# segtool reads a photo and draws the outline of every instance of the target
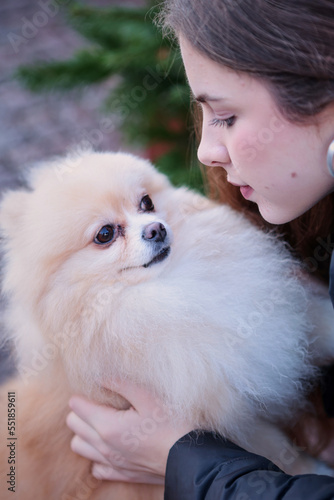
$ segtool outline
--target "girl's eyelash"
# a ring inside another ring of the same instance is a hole
[[[228,128],[232,126],[235,122],[236,117],[234,115],[228,118],[224,119],[222,119],[214,118],[214,119],[210,121],[209,125],[214,126],[225,126]]]

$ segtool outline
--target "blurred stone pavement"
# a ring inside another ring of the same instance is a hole
[[[22,184],[22,173],[26,166],[54,155],[63,154],[76,144],[89,136],[90,132],[99,128],[99,122],[104,116],[100,109],[102,101],[115,83],[114,78],[102,84],[65,94],[53,93],[39,95],[33,94],[21,87],[12,75],[18,66],[40,60],[66,59],[77,49],[82,47],[88,43],[67,25],[63,10],[52,8],[51,4],[57,4],[57,0],[4,0],[0,5],[0,139],[0,193],[9,188]],[[122,145],[121,137],[116,131],[100,134],[97,149],[118,150]],[[133,0],[126,1],[118,0],[82,0],[80,2],[101,7],[115,4],[130,5],[145,4],[145,1]],[[3,348],[0,351],[0,382],[7,376],[13,365],[9,359],[7,350]],[[3,330],[0,325],[0,346],[3,336]],[[67,1],[59,0],[59,4],[65,5]],[[0,316],[2,311],[0,302]]]

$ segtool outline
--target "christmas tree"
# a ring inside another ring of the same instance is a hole
[[[202,189],[201,173],[194,149],[193,131],[191,126],[189,89],[186,80],[179,51],[174,47],[172,41],[163,37],[153,20],[158,10],[157,2],[150,0],[146,8],[116,6],[107,8],[90,7],[74,3],[67,8],[67,16],[71,25],[90,42],[90,46],[78,52],[69,60],[51,62],[38,62],[33,65],[20,67],[17,76],[26,87],[33,91],[66,91],[83,86],[97,84],[115,75],[119,75],[119,82],[103,104],[104,112],[119,116],[119,126],[127,142],[131,145],[145,148],[146,153],[163,173],[164,171],[176,185],[187,184],[198,189]]]

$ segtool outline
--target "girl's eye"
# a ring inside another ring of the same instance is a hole
[[[153,211],[154,209],[154,205],[149,195],[145,195],[141,200],[140,205],[140,210],[144,211],[145,212]]]
[[[210,121],[209,125],[216,126],[226,126],[227,128],[232,127],[235,122],[237,116],[233,115],[232,116],[225,119],[220,119],[216,118]]]
[[[114,238],[116,234],[116,231],[114,226],[110,225],[104,225],[98,232],[95,237],[94,242],[100,245],[107,244],[105,243],[110,243]]]

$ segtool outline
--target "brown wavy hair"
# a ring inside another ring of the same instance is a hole
[[[318,115],[328,107],[334,105],[334,0],[209,0],[165,0],[157,21],[167,34],[177,37],[181,34],[192,44],[194,48],[210,59],[234,70],[244,72],[262,81],[269,89],[282,115],[291,122],[303,124],[316,121]],[[334,193],[329,195],[297,219],[283,225],[275,226],[267,222],[261,217],[256,204],[246,201],[242,196],[239,189],[228,183],[224,169],[204,167],[209,196],[245,213],[254,223],[266,230],[275,229],[289,244],[295,255],[303,261],[307,270],[327,283],[334,230]],[[318,392],[310,396],[318,413],[305,415],[293,430],[289,429],[291,438],[301,446],[316,454],[325,448],[329,435],[334,436],[334,423],[326,418]],[[317,437],[312,444],[307,436],[310,426]],[[201,117],[196,109],[196,129],[200,130]]]

